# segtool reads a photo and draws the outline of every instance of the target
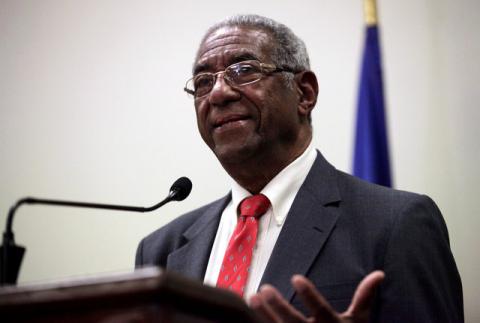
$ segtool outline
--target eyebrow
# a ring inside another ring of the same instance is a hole
[[[258,57],[251,53],[243,53],[239,55],[234,57],[229,61],[229,65],[230,65],[244,61],[251,60],[259,60]]]
[[[249,52],[245,52],[231,58],[228,62],[227,66],[244,61],[251,60],[259,60],[259,58],[255,55]],[[207,71],[211,69],[211,65],[207,63],[202,63],[204,64],[199,64],[195,66],[193,71],[193,75],[196,75],[202,72]]]
[[[202,64],[195,65],[193,72],[193,75],[196,75],[202,72],[207,71],[210,67],[210,65],[206,63]]]

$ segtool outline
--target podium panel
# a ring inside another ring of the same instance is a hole
[[[156,268],[146,268],[127,274],[68,280],[43,284],[35,284],[16,287],[0,287],[0,322],[83,322],[119,323],[128,322],[183,322],[187,323],[220,322],[260,322],[240,297],[227,291],[202,285],[202,284]]]

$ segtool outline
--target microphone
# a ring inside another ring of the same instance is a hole
[[[143,207],[107,204],[58,200],[44,199],[29,197],[18,200],[10,209],[7,217],[6,228],[3,234],[3,243],[0,247],[0,258],[1,262],[0,271],[0,286],[10,284],[16,284],[23,257],[26,249],[24,247],[16,245],[14,239],[14,234],[12,229],[14,214],[19,207],[24,204],[33,204],[50,205],[65,206],[87,208],[115,210],[138,212],[149,212],[157,209],[171,201],[182,201],[190,194],[192,187],[192,182],[186,177],[180,177],[171,186],[168,196],[160,202],[150,207]]]
[[[181,201],[185,199],[190,194],[192,187],[192,182],[186,177],[181,177],[174,182],[171,187],[169,197],[171,194],[171,199],[177,201]]]

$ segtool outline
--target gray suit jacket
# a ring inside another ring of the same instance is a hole
[[[447,229],[441,214],[434,202],[428,197],[386,188],[365,182],[335,169],[318,153],[316,160],[294,201],[273,251],[261,282],[272,284],[296,307],[302,311],[307,312],[295,295],[289,280],[293,274],[307,275],[337,311],[343,311],[348,307],[356,287],[362,278],[373,270],[379,269],[385,271],[386,277],[377,294],[372,316],[372,322],[463,322],[463,305],[461,281],[450,249]],[[231,198],[230,194],[225,197],[182,216],[144,238],[139,245],[136,257],[136,266],[157,265],[195,279],[203,280],[221,214]]]

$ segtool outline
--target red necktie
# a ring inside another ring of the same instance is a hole
[[[247,198],[242,201],[239,206],[240,212],[240,216],[238,219],[237,225],[229,241],[223,261],[219,276],[217,282],[217,286],[231,290],[243,296],[244,289],[247,282],[248,274],[253,252],[257,237],[258,227],[258,223],[257,219],[265,213],[270,208],[270,202],[265,195],[259,194]]]

